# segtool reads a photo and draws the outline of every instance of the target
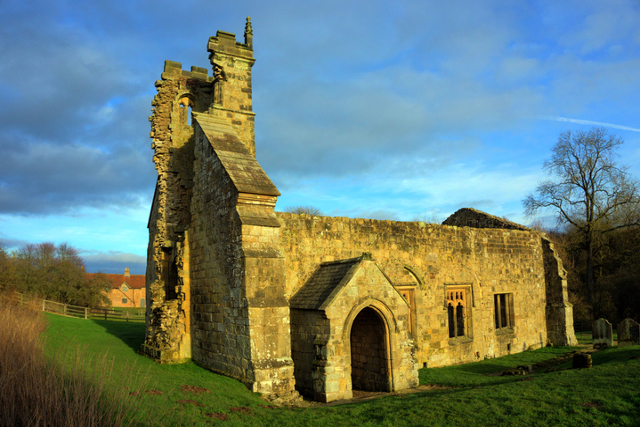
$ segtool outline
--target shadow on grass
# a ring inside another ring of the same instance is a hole
[[[145,333],[145,323],[140,323],[116,321],[92,320],[91,321],[104,328],[107,333],[119,339],[135,352],[139,351],[144,341]]]
[[[640,358],[640,346],[636,346],[622,347],[624,348],[614,347],[592,354],[593,366],[596,366],[608,363],[615,362],[619,363],[628,361],[632,358]]]
[[[456,366],[455,371],[466,372],[476,374],[487,374],[496,373],[510,368],[500,364],[484,363],[471,363],[469,364]]]

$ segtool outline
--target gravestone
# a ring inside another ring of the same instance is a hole
[[[592,366],[592,357],[590,354],[584,353],[576,353],[573,357],[572,364],[572,368],[575,369],[591,368]]]
[[[620,322],[617,327],[618,337],[618,347],[622,347],[634,345],[640,345],[640,325],[632,319],[628,318]]]
[[[594,348],[613,347],[612,330],[612,324],[605,319],[601,318],[593,322],[592,328],[593,346]]]

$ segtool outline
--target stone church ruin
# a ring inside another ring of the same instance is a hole
[[[509,354],[548,345],[576,344],[564,270],[551,242],[533,230],[472,209],[461,209],[440,225],[411,222],[310,216],[275,212],[279,191],[256,160],[251,74],[254,63],[251,22],[247,20],[243,43],[236,41],[234,34],[220,31],[206,45],[214,73],[195,66],[186,72],[178,62],[166,61],[150,115],[153,158],[158,175],[149,221],[149,241],[146,280],[147,321],[144,353],[162,363],[177,363],[189,359],[208,369],[240,380],[252,390],[274,398],[292,396],[299,392],[324,402],[352,398],[352,390],[393,391],[418,385],[417,368],[442,366]]]

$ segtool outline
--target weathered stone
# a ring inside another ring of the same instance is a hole
[[[241,380],[252,390],[279,401],[297,397],[297,390],[324,401],[351,398],[353,388],[393,391],[418,385],[417,367],[461,363],[542,347],[548,342],[558,345],[576,344],[564,270],[550,242],[535,231],[472,209],[462,209],[447,219],[446,225],[361,219],[321,217],[274,212],[279,192],[255,159],[254,115],[252,108],[253,33],[248,22],[243,44],[236,41],[233,34],[220,31],[207,42],[214,76],[197,66],[186,72],[180,63],[167,61],[152,104],[151,135],[158,178],[150,215],[147,278],[147,329],[143,351],[163,363],[175,363],[189,358],[210,369]]]
[[[593,348],[604,348],[613,346],[613,342],[612,325],[605,319],[601,318],[593,322],[592,328]]]
[[[575,369],[592,368],[592,358],[591,354],[585,353],[575,353],[573,357],[572,364],[572,368]]]
[[[620,322],[617,327],[618,341],[618,347],[622,347],[634,345],[640,345],[640,325],[632,319],[628,318]]]

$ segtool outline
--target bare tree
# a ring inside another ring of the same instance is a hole
[[[572,226],[581,238],[587,254],[586,283],[591,305],[595,300],[594,259],[594,246],[599,236],[618,229],[639,224],[639,212],[638,183],[617,160],[617,150],[624,141],[620,137],[609,134],[605,128],[593,128],[587,132],[580,131],[576,132],[566,131],[560,135],[557,143],[552,150],[552,156],[542,167],[557,178],[544,181],[539,184],[534,195],[528,195],[523,202],[526,214],[531,216],[542,209],[550,208],[555,211],[559,224]]]
[[[312,206],[305,206],[301,205],[299,206],[292,206],[285,208],[285,212],[289,213],[300,214],[306,214],[314,216],[323,216],[323,214],[319,208]]]
[[[444,220],[437,214],[435,213],[422,213],[420,214],[416,214],[412,219],[413,222],[423,222],[428,224],[432,224],[441,225]]]

